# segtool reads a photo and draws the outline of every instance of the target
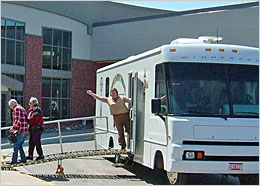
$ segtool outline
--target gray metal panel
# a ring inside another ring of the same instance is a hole
[[[42,77],[58,78],[67,79],[72,79],[72,72],[70,71],[53,70],[48,69],[42,69]]]
[[[1,86],[4,86],[9,88],[14,91],[23,91],[23,83],[19,81],[9,77],[2,74],[1,75]]]
[[[19,5],[26,6],[58,14],[67,17],[74,19],[86,24],[90,25],[95,22],[113,21],[114,20],[139,17],[143,16],[147,16],[160,14],[172,12],[172,11],[140,7],[131,5],[127,5],[113,2],[99,1],[8,1],[4,3],[11,3]]]
[[[20,66],[5,64],[1,64],[1,71],[2,73],[15,74],[24,75],[25,73],[25,68],[24,66]]]
[[[129,22],[118,24],[114,24],[106,26],[94,27],[92,41],[92,61],[107,60],[113,60],[124,59],[130,56],[138,54],[165,44],[169,44],[174,39],[185,37],[196,38],[200,36],[214,36],[218,35],[223,37],[223,41],[219,43],[235,44],[255,47],[259,47],[259,7],[255,6],[243,8],[217,11],[213,11],[200,13],[193,13],[179,16],[167,17],[141,21]]]

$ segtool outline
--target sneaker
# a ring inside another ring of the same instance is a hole
[[[18,163],[26,163],[28,161],[24,160],[26,161],[18,161]]]
[[[33,160],[33,156],[27,156],[27,158],[26,156],[27,160]]]
[[[41,155],[37,157],[36,160],[40,160],[45,158],[43,157],[45,156]]]
[[[9,161],[5,163],[8,164],[10,165],[13,164],[17,164],[17,162],[16,162]]]

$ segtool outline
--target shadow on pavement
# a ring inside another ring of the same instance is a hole
[[[146,167],[140,164],[136,163],[134,163],[132,167],[127,166],[121,167],[136,175],[136,177],[143,181],[147,182],[148,184],[159,185],[169,185],[167,178],[166,171],[161,171],[159,172]],[[191,174],[187,182],[187,185],[238,185],[240,184],[238,180],[238,178],[231,176],[223,177],[222,175],[216,174]],[[116,158],[112,157],[108,157],[110,158],[104,158],[114,163]]]

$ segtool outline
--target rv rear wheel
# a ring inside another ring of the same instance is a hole
[[[167,172],[167,176],[168,180],[171,185],[185,185],[187,182],[188,175],[187,174],[172,172]]]
[[[116,154],[115,155],[115,163],[120,163],[120,154],[118,153]]]
[[[242,185],[259,185],[259,175],[257,174],[254,175],[254,174],[250,175],[241,175],[239,176],[239,180]]]

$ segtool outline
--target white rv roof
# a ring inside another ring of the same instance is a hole
[[[259,65],[259,49],[251,47],[241,46],[236,45],[218,44],[178,44],[174,45],[168,45],[162,46],[161,51],[162,51],[163,59],[168,62],[188,62],[209,63],[217,63],[236,64],[240,64]]]
[[[219,44],[207,44],[199,42],[196,44],[189,44],[191,43],[183,44],[176,44],[164,45],[155,49],[151,50],[135,56],[132,56],[126,59],[100,69],[96,72],[98,73],[129,63],[148,57],[154,55],[158,55],[158,54],[162,55],[162,61],[157,62],[186,62],[208,63],[231,64],[242,64],[255,65],[259,65],[259,50],[258,48],[242,46],[237,45]]]

